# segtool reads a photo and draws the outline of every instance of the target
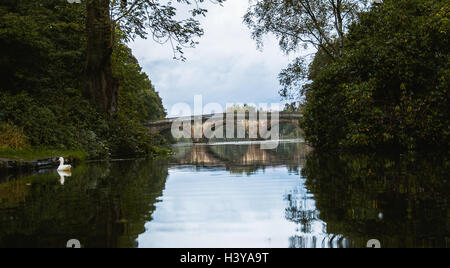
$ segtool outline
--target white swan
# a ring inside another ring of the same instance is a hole
[[[72,167],[71,165],[64,165],[64,158],[62,157],[60,157],[58,161],[60,164],[57,170],[60,171],[70,171]]]
[[[64,185],[65,181],[65,177],[71,177],[72,175],[73,174],[69,171],[58,171],[59,177],[60,175],[60,179],[59,181],[61,185]]]

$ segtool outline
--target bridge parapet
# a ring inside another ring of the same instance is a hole
[[[232,124],[243,123],[246,129],[247,133],[250,125],[250,123],[255,119],[251,119],[248,112],[243,119],[241,114],[240,118],[237,114],[234,114],[234,117],[230,118],[229,114],[215,114],[195,116],[191,116],[171,118],[164,119],[160,120],[150,121],[147,126],[152,134],[159,133],[171,129],[173,124],[176,122],[189,122],[192,128],[191,133],[194,133],[194,131],[198,131],[199,126],[198,125],[200,121],[202,125],[202,129],[206,128],[217,127],[214,123],[220,122],[225,126],[228,124]],[[281,123],[290,123],[299,126],[299,121],[302,117],[302,114],[296,113],[279,113],[278,122]],[[271,113],[267,113],[263,118],[267,122],[263,122],[263,124],[267,124],[267,127],[271,128],[272,124],[272,117]],[[256,119],[258,128],[262,120]],[[261,118],[258,114],[257,118]],[[203,137],[200,141],[204,141]]]

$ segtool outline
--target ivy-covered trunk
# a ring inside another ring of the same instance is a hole
[[[114,43],[112,21],[110,17],[110,0],[88,0],[86,4],[87,6],[87,52],[87,86],[93,100],[96,104],[100,112],[105,113],[113,113],[117,111],[118,83],[114,77],[112,71],[111,59],[113,50]]]

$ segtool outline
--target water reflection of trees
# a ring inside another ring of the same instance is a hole
[[[144,224],[151,219],[151,215],[154,210],[157,199],[162,193],[168,173],[167,165],[145,161],[92,164],[77,167],[74,171],[72,177],[68,178],[63,186],[59,184],[57,174],[52,173],[22,178],[11,182],[0,184],[0,247],[64,247],[68,239],[77,238],[87,247],[135,247],[137,236],[145,231]]]
[[[319,211],[316,206],[314,196],[306,188],[304,184],[305,180],[301,179],[301,184],[292,190],[285,196],[285,200],[287,203],[287,207],[285,210],[285,218],[297,225],[296,234],[289,239],[289,248],[311,248],[348,247],[347,242],[344,237],[327,232],[325,223],[321,220]]]
[[[288,201],[288,207],[285,212],[285,215],[288,220],[297,224],[300,232],[308,234],[312,232],[312,225],[315,221],[319,220],[317,211],[314,205],[310,204],[312,200],[306,195],[302,193],[298,193],[295,189],[292,193],[286,196],[286,201]]]
[[[339,234],[349,240],[349,245],[356,247],[365,247],[368,239],[379,239],[384,247],[447,247],[450,227],[448,175],[450,171],[448,157],[433,155],[423,156],[413,155],[392,157],[369,155],[351,155],[347,154],[335,155],[311,154],[302,173],[306,180],[307,188],[313,193],[317,208],[320,212],[320,219],[326,222],[326,232],[330,234]],[[296,202],[291,202],[287,212],[289,219],[302,224],[307,232],[308,222],[313,221],[317,215],[310,211],[306,210]],[[292,246],[301,246],[304,241],[292,237]]]

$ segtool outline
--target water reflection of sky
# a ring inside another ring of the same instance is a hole
[[[301,210],[316,212],[314,201],[304,186],[304,179],[294,172],[289,172],[286,167],[276,167],[260,170],[250,175],[231,174],[223,169],[199,169],[187,166],[170,169],[165,189],[153,215],[153,220],[146,224],[146,232],[138,237],[139,247],[211,247],[215,248],[220,247],[230,248],[243,247],[279,247],[283,248],[305,242],[310,244],[314,241],[322,241],[327,235],[323,233],[324,229],[324,222],[313,218],[307,229],[287,219],[287,210],[293,201]]]

